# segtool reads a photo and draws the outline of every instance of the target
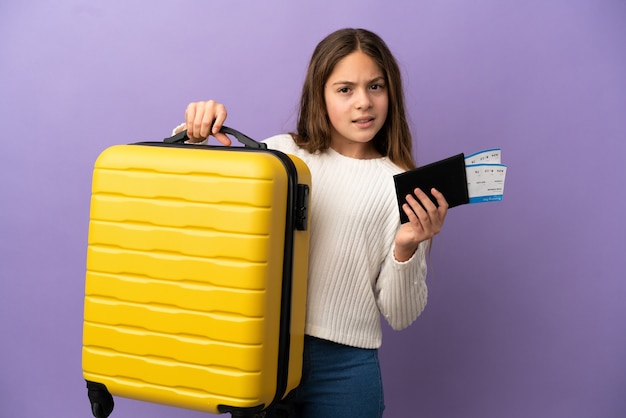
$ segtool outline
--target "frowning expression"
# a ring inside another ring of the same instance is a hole
[[[387,116],[388,108],[388,93],[386,83],[382,69],[375,63],[371,57],[360,51],[355,51],[338,62],[326,83],[324,92],[327,111],[331,126],[331,148],[346,154],[353,154],[357,157],[361,154],[368,154],[373,148],[371,141],[384,124]]]

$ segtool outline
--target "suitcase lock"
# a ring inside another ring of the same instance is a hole
[[[295,225],[297,230],[307,230],[308,226],[308,214],[309,196],[310,192],[309,190],[309,186],[305,184],[298,184],[297,187],[296,205],[295,212]]]

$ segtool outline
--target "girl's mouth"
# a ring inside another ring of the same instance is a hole
[[[368,118],[361,118],[354,120],[353,121],[354,124],[361,128],[366,128],[370,127],[373,123],[375,118],[371,117],[366,117]]]

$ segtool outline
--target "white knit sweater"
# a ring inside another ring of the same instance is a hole
[[[297,147],[290,135],[277,135],[266,140],[267,147],[298,156],[306,163],[312,173],[312,186],[310,206],[310,258],[306,326],[306,334],[343,344],[364,348],[379,348],[382,341],[380,318],[381,313],[395,330],[409,326],[425,308],[427,298],[425,249],[427,244],[422,242],[413,257],[405,262],[397,262],[393,256],[395,236],[400,224],[393,179],[393,175],[404,171],[387,158],[362,160],[346,157],[331,149],[321,153],[311,154]]]

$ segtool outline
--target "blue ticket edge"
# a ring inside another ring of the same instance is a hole
[[[466,160],[470,159],[475,156],[480,154],[495,151],[502,151],[501,148],[489,148],[491,149],[487,149],[476,152],[473,153],[465,156],[464,159]]]
[[[503,194],[496,194],[494,195],[489,195],[473,197],[469,197],[469,204],[491,202],[503,201]],[[472,164],[466,165],[466,169],[474,167],[483,167],[488,166],[499,167],[503,167],[507,168],[507,166],[503,164],[495,164],[481,163],[479,164]],[[499,150],[499,147],[494,149],[481,151],[472,155],[480,154],[481,153],[495,150]]]

